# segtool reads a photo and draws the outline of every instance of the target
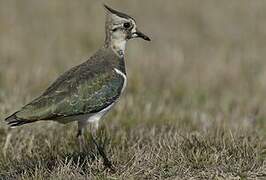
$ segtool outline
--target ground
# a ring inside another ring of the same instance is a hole
[[[75,123],[63,125],[52,122],[40,122],[15,129],[6,157],[0,152],[0,179],[266,179],[266,143],[265,139],[266,121],[266,48],[265,44],[266,30],[265,22],[266,12],[266,3],[262,1],[235,0],[230,2],[205,0],[199,1],[180,1],[170,0],[166,3],[158,0],[140,1],[119,1],[106,1],[110,6],[128,13],[135,18],[140,30],[153,38],[151,43],[135,39],[128,43],[126,58],[128,85],[119,102],[107,116],[101,121],[96,140],[103,148],[117,171],[112,172],[104,167],[102,159],[91,142],[89,126],[86,133],[87,146],[85,152],[79,152],[76,136],[77,127]],[[84,61],[101,46],[104,38],[104,11],[101,2],[84,0],[51,1],[31,0],[24,1],[14,0],[0,1],[0,120],[0,145],[4,145],[7,129],[3,119],[37,96],[59,75],[71,67]]]

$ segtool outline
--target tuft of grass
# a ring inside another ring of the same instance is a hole
[[[248,178],[265,177],[266,174],[264,164],[265,150],[265,146],[261,145],[262,139],[253,135],[236,133],[221,128],[212,132],[200,133],[196,132],[192,133],[181,132],[179,128],[168,125],[164,125],[152,126],[143,124],[128,130],[122,128],[109,130],[107,126],[98,131],[97,142],[104,146],[107,154],[112,161],[117,170],[114,174],[105,169],[101,157],[93,146],[88,146],[86,151],[82,153],[78,151],[76,142],[73,136],[63,136],[59,137],[53,142],[54,137],[44,139],[40,133],[35,133],[33,143],[31,138],[17,144],[15,148],[7,154],[7,157],[1,156],[0,164],[1,174],[1,178],[6,179],[10,178],[29,179],[48,179],[97,178],[118,178],[141,179],[172,178],[177,177],[186,179],[191,178],[197,178],[201,179],[208,178]],[[24,148],[18,149],[22,144],[26,144]],[[55,133],[59,130],[55,129],[51,133]],[[89,144],[89,137],[86,137]],[[31,148],[29,144],[33,144]]]

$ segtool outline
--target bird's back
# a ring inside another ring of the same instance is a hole
[[[72,68],[61,76],[45,90],[43,94],[6,119],[6,120],[11,126],[15,126],[40,120],[55,120],[64,117],[74,116],[98,112],[112,104],[120,95],[122,90],[125,79],[114,70],[117,69],[125,74],[125,69],[124,60],[116,55],[111,48],[101,48],[87,61],[77,66]]]

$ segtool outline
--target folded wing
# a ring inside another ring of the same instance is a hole
[[[124,81],[123,77],[118,74],[112,69],[106,69],[102,68],[101,70],[95,68],[90,70],[85,66],[77,66],[64,74],[55,81],[41,96],[25,106],[19,111],[10,116],[6,120],[11,126],[15,126],[40,120],[55,120],[59,118],[98,112],[112,104],[120,95]]]

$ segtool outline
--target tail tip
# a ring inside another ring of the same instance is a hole
[[[7,123],[11,128],[22,125],[27,123],[28,122],[16,116],[16,113],[13,114],[5,119],[5,120]]]

